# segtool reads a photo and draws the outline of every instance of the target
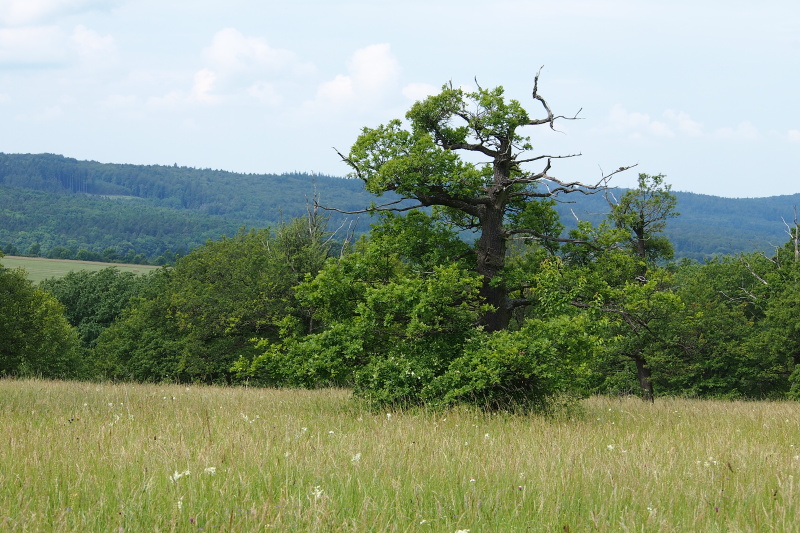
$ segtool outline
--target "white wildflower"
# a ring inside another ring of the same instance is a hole
[[[324,490],[319,486],[314,486],[311,493],[315,498],[315,500],[321,498],[324,492]]]
[[[210,475],[215,475],[216,473],[216,467],[212,466],[208,467],[207,466],[204,470],[204,473]]]
[[[359,452],[352,456],[352,462],[355,463],[359,462],[361,459],[362,454]]]
[[[179,498],[177,502],[177,509],[180,511],[182,508],[183,503],[182,500],[184,498]]]
[[[179,472],[176,470],[173,475],[170,476],[170,480],[174,483],[175,482],[182,477],[190,475],[192,473],[188,470],[183,471],[185,472]]]
[[[606,446],[609,451],[613,451],[615,447],[613,446],[615,445],[610,444]]]

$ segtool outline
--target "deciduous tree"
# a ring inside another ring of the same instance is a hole
[[[593,184],[561,179],[551,173],[553,160],[579,155],[533,154],[530,139],[522,133],[525,128],[539,126],[555,129],[557,120],[574,118],[555,114],[538,90],[538,72],[534,78],[532,100],[540,109],[540,117],[532,117],[518,100],[507,100],[502,87],[469,91],[446,84],[440,93],[414,104],[406,115],[408,126],[397,119],[375,128],[365,128],[347,155],[339,154],[352,170],[352,176],[362,179],[369,191],[379,195],[391,191],[412,202],[408,205],[393,204],[373,207],[372,210],[389,209],[405,210],[433,206],[441,211],[462,228],[478,232],[474,252],[474,270],[482,277],[480,296],[490,307],[482,314],[481,322],[486,331],[504,330],[509,326],[515,306],[528,304],[526,300],[514,300],[509,295],[514,288],[508,286],[502,276],[510,239],[517,234],[556,242],[565,240],[556,235],[546,233],[531,215],[540,210],[540,200],[575,192],[587,193],[602,187],[611,175],[624,171],[626,166],[602,176]]]
[[[0,331],[2,338],[0,345],[0,375],[25,376],[36,376],[52,378],[67,378],[81,375],[81,362],[79,356],[77,335],[64,317],[62,305],[50,294],[33,286],[22,269],[8,269],[0,266]]]

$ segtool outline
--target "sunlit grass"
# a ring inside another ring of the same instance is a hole
[[[7,268],[25,268],[28,279],[35,283],[50,278],[61,278],[71,272],[84,270],[97,271],[113,266],[122,272],[131,272],[135,274],[143,274],[161,268],[157,266],[111,263],[87,261],[52,259],[33,257],[5,256],[0,259],[0,264]]]
[[[457,531],[795,531],[800,502],[794,483],[800,468],[800,403],[736,403],[658,399],[653,406],[635,399],[591,398],[575,413],[562,418],[485,414],[466,409],[383,413],[364,410],[343,390],[304,391],[231,388],[89,384],[0,380],[0,410],[5,441],[0,448],[0,531]]]

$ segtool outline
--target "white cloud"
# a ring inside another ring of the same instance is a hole
[[[54,105],[46,108],[40,111],[33,116],[33,120],[36,122],[49,122],[57,120],[64,115],[64,111],[60,105]]]
[[[648,114],[635,112],[629,112],[622,106],[618,104],[613,106],[609,114],[608,121],[609,129],[623,133],[627,133],[629,137],[637,139],[647,135],[662,137],[674,137],[675,135],[672,129],[664,122],[653,120]]]
[[[360,95],[373,96],[380,96],[385,90],[394,86],[399,78],[400,70],[399,64],[391,53],[390,44],[376,44],[357,50],[348,64],[348,68],[354,86]]]
[[[259,81],[247,88],[247,95],[262,103],[272,106],[276,106],[282,103],[283,99],[273,84],[267,82]]]
[[[734,128],[727,127],[725,128],[719,128],[715,130],[713,136],[720,139],[729,140],[755,140],[760,139],[761,135],[758,129],[753,124],[748,121],[743,121]]]
[[[203,103],[214,103],[220,99],[212,94],[217,79],[217,75],[215,72],[208,69],[204,69],[197,72],[194,77],[194,82],[189,99],[192,101]]]
[[[0,29],[0,64],[23,65],[60,63],[66,59],[63,43],[63,35],[56,27],[37,27],[35,28],[10,28]]]
[[[212,39],[211,45],[203,50],[203,58],[208,71],[215,73],[213,88],[217,93],[232,96],[243,96],[262,104],[273,106],[283,101],[278,87],[288,85],[298,78],[308,75],[316,70],[313,64],[300,60],[295,53],[289,50],[272,47],[262,37],[250,37],[233,28],[226,28],[217,32]],[[210,90],[204,94],[210,97]]]
[[[11,26],[35,25],[49,22],[56,18],[61,16],[97,10],[106,10],[117,5],[120,0],[0,0],[0,24]]]
[[[392,54],[388,44],[375,44],[357,50],[352,56],[347,65],[348,74],[339,74],[331,80],[321,84],[318,88],[315,100],[306,104],[306,108],[313,109],[330,109],[332,105],[339,109],[357,104],[364,106],[374,105],[397,88],[401,69],[397,61]]]
[[[140,98],[136,95],[130,94],[115,94],[107,97],[100,102],[103,107],[115,109],[116,108],[123,109],[132,107],[138,104]]]
[[[304,68],[294,53],[288,50],[270,47],[264,38],[252,37],[247,37],[237,30],[232,28],[226,28],[216,33],[212,40],[212,44],[204,50],[203,55],[205,60],[218,71],[228,72],[260,70],[277,70],[299,68]]]
[[[411,83],[402,88],[402,94],[410,100],[415,101],[422,100],[428,96],[434,95],[440,92],[439,88],[429,84],[421,83]]]
[[[188,97],[185,92],[177,90],[173,90],[163,96],[157,96],[148,98],[146,103],[148,107],[155,108],[173,108],[184,105],[188,102]]]
[[[170,108],[175,109],[197,104],[219,104],[224,98],[214,93],[217,85],[218,75],[215,71],[208,69],[201,69],[194,74],[192,81],[192,85],[188,92],[184,90],[173,90],[162,96],[149,97],[146,102],[147,107],[156,108]],[[124,97],[120,97],[111,103],[124,104],[130,102]]]
[[[355,91],[352,78],[344,75],[337,75],[334,79],[324,83],[318,88],[317,95],[317,101],[322,102],[336,104],[345,104],[355,98]]]
[[[800,143],[800,130],[793,129],[788,131],[787,136],[790,141]]]
[[[8,94],[4,93],[0,93],[0,104],[3,104],[11,102],[11,98]]]
[[[691,119],[691,118],[686,112],[678,112],[671,110],[666,110],[663,115],[666,118],[675,124],[680,132],[691,137],[700,137],[703,133],[703,129],[702,124]]]
[[[633,139],[640,139],[648,137],[672,138],[679,137],[699,138],[723,140],[756,140],[763,137],[757,127],[748,121],[742,122],[735,127],[722,127],[714,129],[712,133],[705,133],[703,124],[693,120],[688,113],[681,111],[667,110],[663,112],[664,121],[654,120],[647,113],[629,112],[618,104],[613,107],[609,114],[607,129],[624,134]]]
[[[117,62],[118,58],[117,48],[113,37],[109,35],[103,36],[81,25],[75,27],[71,39],[79,55],[87,66],[94,67],[100,67],[112,65]]]

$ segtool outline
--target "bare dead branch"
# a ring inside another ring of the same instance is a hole
[[[518,164],[526,163],[546,159],[564,159],[569,158],[578,157],[582,156],[581,152],[576,154],[558,155],[555,156],[551,155],[543,155],[526,159],[514,161]]]
[[[590,241],[579,239],[565,238],[550,236],[529,228],[518,228],[510,230],[506,232],[509,235],[530,235],[534,239],[543,241],[576,244],[585,245],[595,250],[601,250],[603,249]]]
[[[345,156],[334,147],[333,148],[342,160],[344,162],[353,169],[355,173],[357,178],[364,180],[360,168],[349,158]]]
[[[614,175],[625,171],[638,165],[633,165],[625,167],[621,167],[611,173],[603,175],[599,181],[593,185],[575,181],[570,182],[562,181],[557,178],[547,175],[550,165],[550,159],[544,170],[536,174],[533,174],[512,180],[512,184],[529,183],[535,182],[544,184],[547,189],[547,193],[538,193],[531,191],[521,191],[513,194],[512,196],[521,197],[545,197],[552,196],[561,192],[565,193],[580,192],[583,194],[593,194],[600,190],[606,190],[608,180]],[[549,182],[557,184],[557,187],[551,187]]]
[[[575,115],[571,117],[561,115],[555,116],[551,109],[543,97],[538,94],[538,82],[543,66],[541,66],[535,76],[532,94],[533,99],[540,102],[544,109],[548,117],[541,119],[532,119],[527,125],[534,125],[549,124],[552,131],[557,131],[555,125],[555,121],[559,119],[572,120],[579,120],[578,116],[582,109],[579,109]]]
[[[341,210],[337,208],[327,207],[316,203],[315,206],[326,211],[331,211],[343,214],[361,214],[385,211],[400,212],[408,211],[426,206],[421,203],[413,206],[397,207],[390,207],[407,200],[412,200],[412,198],[405,198],[405,197],[398,200],[377,206],[367,208],[362,210],[350,211]]]
[[[760,282],[765,285],[769,286],[769,283],[757,274],[750,265],[744,258],[743,256],[740,256],[740,260],[742,263],[753,276],[754,277]]]
[[[797,263],[800,259],[800,225],[798,222],[797,207],[793,206],[794,214],[793,226],[787,223],[786,220],[782,218],[783,223],[785,224],[787,228],[786,232],[789,236],[790,240],[793,244],[794,250],[794,259]]]

